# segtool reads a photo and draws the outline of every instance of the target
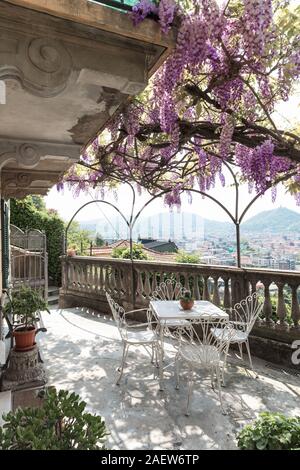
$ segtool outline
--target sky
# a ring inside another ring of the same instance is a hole
[[[55,208],[64,220],[69,221],[76,211],[84,204],[97,198],[92,192],[86,196],[82,195],[75,198],[70,191],[64,189],[64,193],[58,193],[55,187],[50,192],[46,199],[47,208]],[[188,202],[187,197],[183,197],[181,211],[193,212],[205,218],[220,221],[230,221],[228,215],[223,211],[213,202],[206,198],[204,199],[198,195],[193,195],[192,205]],[[300,207],[296,206],[294,198],[285,192],[284,188],[279,188],[276,201],[272,204],[270,191],[265,195],[256,201],[247,214],[244,221],[262,211],[269,210],[282,206],[300,213]],[[110,218],[116,214],[115,210],[102,203],[93,203],[86,207],[76,216],[75,220],[79,221],[83,221],[100,218]],[[112,194],[106,194],[106,201],[110,202],[116,205],[120,211],[128,216],[131,205],[131,194],[129,189],[123,186],[118,192],[118,197],[117,201]],[[234,210],[234,192],[232,188],[228,187],[223,188],[219,183],[215,189],[210,192],[211,195],[217,198],[230,210]],[[146,216],[152,216],[160,212],[168,212],[169,208],[165,206],[162,199],[152,202],[143,213]],[[249,195],[247,186],[240,187],[240,214],[251,199],[251,195]],[[138,210],[148,201],[149,197],[146,193],[138,197],[136,210]]]

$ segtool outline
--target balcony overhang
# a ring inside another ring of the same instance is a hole
[[[0,105],[0,166],[2,170],[2,187],[11,197],[26,192],[24,188],[14,194],[11,174],[15,171],[16,189],[22,178],[22,174],[37,173],[26,190],[36,192],[45,192],[79,157],[82,150],[107,123],[118,109],[132,96],[144,89],[151,75],[167,57],[174,45],[173,35],[163,37],[156,22],[147,20],[138,27],[134,27],[128,14],[85,0],[3,0],[0,4],[0,79],[6,84],[6,103]],[[38,179],[44,171],[52,178]],[[8,191],[7,180],[10,180]],[[41,190],[41,180],[44,184]]]

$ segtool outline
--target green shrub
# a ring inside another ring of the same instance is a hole
[[[287,417],[279,413],[264,412],[260,414],[259,418],[252,423],[254,424],[246,425],[239,434],[237,438],[239,448],[243,450],[300,450],[300,417]]]
[[[31,408],[19,409],[4,416],[5,423],[0,430],[0,450],[102,450],[105,448],[103,442],[107,434],[105,424],[101,417],[85,412],[86,403],[80,400],[80,396],[65,390],[56,391],[55,388],[48,388],[45,393],[45,397],[42,407],[38,408]]]
[[[200,262],[200,255],[192,253],[185,252],[184,250],[180,250],[177,255],[176,254],[175,261],[178,263],[195,264],[199,264]]]
[[[142,244],[135,243],[133,244],[132,255],[132,259],[141,260],[147,260],[150,258],[147,254],[143,249]],[[118,247],[113,249],[112,256],[113,258],[130,259],[130,248],[128,247]]]
[[[47,238],[48,266],[48,270],[49,276],[54,284],[59,285],[61,278],[61,266],[60,257],[63,253],[63,245],[64,221],[54,212],[44,210],[46,209],[36,210],[36,202],[31,199],[33,198],[29,196],[22,200],[10,199],[10,217],[11,223],[15,225],[24,231],[28,229],[37,229],[45,233]]]

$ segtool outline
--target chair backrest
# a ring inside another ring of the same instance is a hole
[[[124,338],[125,340],[127,327],[125,319],[125,310],[118,303],[114,301],[112,297],[106,291],[106,297],[112,312],[113,316],[114,319],[118,328],[120,335],[123,340]]]
[[[257,292],[255,292],[247,297],[240,302],[234,305],[233,310],[231,316],[231,320],[237,323],[237,328],[242,330],[249,335],[258,317],[262,311],[263,307],[263,303],[259,300]]]
[[[230,325],[227,318],[217,318],[207,314],[207,317],[202,316],[201,318],[190,320],[190,329],[185,329],[181,327],[177,329],[182,333],[179,335],[179,349],[186,344],[192,345],[193,347],[189,348],[190,360],[201,363],[208,366],[213,362],[218,361],[228,346],[230,340],[234,333],[234,329]],[[218,331],[218,336],[213,332]]]
[[[151,300],[179,300],[180,298],[183,294],[185,290],[181,283],[175,281],[171,279],[167,279],[165,282],[161,282],[157,287],[152,293],[151,298]]]

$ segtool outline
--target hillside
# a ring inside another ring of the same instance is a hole
[[[256,232],[263,232],[265,231],[277,233],[288,232],[295,232],[300,231],[300,214],[284,207],[282,207],[275,209],[261,212],[248,220],[241,226],[243,231]]]
[[[300,213],[281,207],[271,210],[261,212],[248,220],[241,225],[242,233],[261,232],[283,233],[294,232],[300,232]],[[235,226],[230,222],[223,222],[202,218],[197,214],[188,214],[184,212],[179,214],[174,214],[174,239],[181,238],[183,221],[186,232],[191,231],[193,224],[196,224],[196,231],[203,236],[203,231],[205,236],[213,236],[221,238],[235,235]],[[116,238],[116,233],[120,233],[120,238],[126,238],[127,231],[126,226],[122,228],[123,222],[115,217],[112,217],[109,221],[102,218],[80,222],[81,228],[87,229],[95,233],[100,232],[104,238]],[[165,228],[169,227],[169,213],[164,213],[149,217],[141,217],[136,227],[134,235],[140,234],[145,237],[149,235],[147,231],[150,225],[155,228],[153,235],[158,238],[158,229],[159,217],[161,217],[161,226]],[[169,234],[162,237],[167,239],[171,237]]]

